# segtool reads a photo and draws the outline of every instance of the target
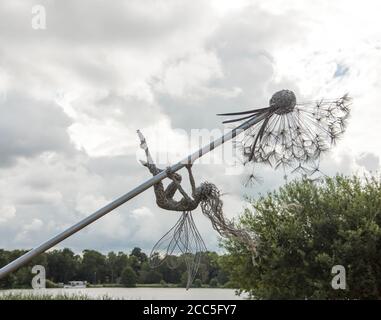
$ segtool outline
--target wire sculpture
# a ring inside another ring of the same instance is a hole
[[[243,139],[239,144],[243,151],[244,159],[244,165],[256,163],[262,163],[277,168],[281,166],[285,168],[290,166],[293,172],[301,171],[310,176],[319,170],[319,163],[321,154],[327,151],[345,131],[347,120],[349,116],[349,98],[348,94],[338,99],[316,101],[312,102],[297,103],[295,93],[289,90],[282,90],[275,93],[270,99],[268,107],[239,112],[219,114],[221,116],[244,116],[224,121],[222,123],[231,123],[249,119],[265,114],[266,118],[247,130]],[[248,179],[256,178],[253,173]]]
[[[251,235],[246,229],[236,227],[234,223],[226,218],[223,213],[223,202],[221,199],[221,194],[218,188],[213,184],[209,184],[208,186],[211,190],[207,194],[205,200],[201,202],[201,208],[204,215],[210,219],[213,228],[224,238],[234,238],[240,242],[244,245],[251,251],[253,260],[256,254],[256,242],[255,235]]]
[[[196,187],[190,164],[185,166],[188,171],[189,179],[192,190],[192,196],[188,195],[181,185],[182,178],[180,174],[174,173],[167,169],[167,175],[172,181],[165,189],[162,182],[155,184],[154,189],[157,205],[163,209],[183,212],[173,227],[160,238],[153,247],[150,254],[150,265],[153,267],[158,267],[166,261],[170,267],[175,268],[176,266],[172,264],[170,257],[176,254],[180,254],[185,261],[188,275],[186,289],[189,289],[197,273],[200,264],[202,253],[207,250],[201,235],[197,228],[192,215],[192,211],[200,205],[204,215],[209,218],[214,229],[223,237],[235,237],[242,240],[254,253],[255,247],[254,242],[246,230],[235,228],[234,224],[224,217],[222,208],[223,204],[220,192],[214,184],[208,182],[204,182],[198,187]],[[157,168],[152,159],[144,136],[138,131],[139,138],[141,142],[141,147],[145,152],[147,161],[140,161],[154,176],[164,170]],[[179,200],[175,200],[174,195],[178,190],[183,197]]]
[[[312,161],[318,161],[321,153],[327,150],[344,131],[349,112],[349,96],[345,95],[339,99],[314,102],[297,103],[295,95],[292,91],[283,90],[274,94],[270,100],[269,107],[241,112],[237,112],[223,115],[246,115],[242,117],[224,122],[229,123],[248,119],[228,133],[210,143],[208,148],[204,147],[187,157],[185,161],[192,162],[237,136],[242,131],[248,132],[242,142],[246,163],[260,163],[269,164],[276,167],[297,164],[295,170],[309,170],[304,165]],[[146,165],[154,176],[127,193],[101,208],[92,214],[4,266],[0,268],[0,279],[24,265],[37,256],[61,242],[151,187],[154,186],[157,203],[165,209],[177,211],[183,211],[183,215],[172,231],[175,236],[175,247],[180,247],[187,257],[189,252],[194,251],[199,252],[205,246],[192,218],[192,212],[201,202],[204,214],[211,219],[213,227],[222,235],[237,236],[246,244],[245,236],[249,245],[253,244],[253,253],[255,249],[255,239],[250,239],[250,235],[245,230],[237,231],[231,223],[225,219],[218,203],[216,193],[210,183],[202,184],[199,188],[195,188],[193,175],[191,181],[193,198],[189,197],[180,186],[181,176],[174,173],[183,167],[176,164],[172,166],[167,175],[172,181],[165,190],[161,181],[166,176],[154,174],[161,171],[154,166],[143,136],[138,132],[142,148],[146,150],[147,161]],[[188,264],[188,289],[195,274],[195,268],[189,266],[197,266],[197,259]],[[174,201],[173,196],[178,191],[184,196],[180,201]],[[319,163],[317,163],[311,172],[319,171]],[[253,172],[251,177],[256,178]],[[191,246],[189,243],[197,244]]]
[[[165,262],[167,263],[169,267],[174,269],[178,266],[169,258],[176,254],[180,254],[186,265],[188,275],[186,289],[188,290],[190,287],[197,274],[201,259],[202,253],[203,252],[207,251],[207,249],[201,235],[198,230],[193,219],[192,212],[188,211],[184,211],[174,226],[158,240],[153,247],[150,254],[150,266],[154,268],[159,266]]]
[[[329,149],[344,131],[349,113],[349,98],[347,94],[337,100],[323,100],[316,102],[297,103],[295,94],[289,90],[282,90],[277,92],[271,97],[268,107],[239,112],[218,114],[224,116],[245,116],[225,121],[222,123],[231,123],[246,120],[265,115],[262,121],[258,122],[248,129],[241,144],[246,164],[261,163],[277,168],[281,166],[286,167],[294,167],[293,172],[300,170],[312,174],[319,170],[319,162],[321,154]],[[203,213],[211,222],[212,226],[222,237],[230,239],[234,238],[244,245],[251,251],[253,264],[255,264],[257,238],[246,229],[237,227],[233,222],[225,218],[223,211],[223,205],[220,192],[214,184],[206,182],[197,187],[191,170],[192,164],[186,165],[192,190],[192,196],[188,195],[181,185],[182,178],[180,174],[172,172],[170,168],[166,169],[167,176],[172,180],[165,189],[162,180],[154,185],[154,189],[157,205],[163,209],[183,212],[173,227],[159,239],[151,251],[150,258],[151,266],[156,267],[166,261],[170,264],[170,257],[176,253],[180,253],[185,260],[188,276],[186,288],[189,289],[197,273],[201,258],[201,253],[206,250],[205,244],[192,216],[192,212],[200,205]],[[147,161],[140,161],[154,176],[163,171],[154,164],[144,137],[138,129],[141,148],[145,151]],[[179,200],[175,200],[174,196],[178,190],[183,197]],[[258,179],[253,172],[248,179]],[[309,170],[308,165],[314,168]]]

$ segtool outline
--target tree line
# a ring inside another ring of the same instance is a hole
[[[111,251],[106,255],[94,250],[84,250],[81,254],[77,254],[68,248],[46,252],[37,257],[27,266],[21,268],[0,281],[0,288],[30,288],[32,279],[34,275],[31,271],[32,266],[41,265],[45,267],[48,287],[76,280],[85,281],[92,285],[115,285],[131,287],[137,284],[158,284],[163,286],[170,285],[185,287],[187,278],[186,266],[183,257],[175,256],[169,256],[170,263],[163,263],[155,268],[151,268],[147,254],[143,252],[141,248],[136,247],[129,253]],[[206,252],[202,254],[198,275],[194,282],[194,287],[209,286],[214,287],[227,285],[228,281],[227,273],[221,267],[221,256],[214,252]],[[15,250],[9,251],[0,249],[0,266],[3,266],[27,252],[23,250]]]

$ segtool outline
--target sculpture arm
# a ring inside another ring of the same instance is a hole
[[[194,177],[191,169],[192,165],[190,164],[189,163],[186,167],[188,171],[189,177],[190,182],[192,190],[192,195],[194,198],[196,191],[196,187]]]

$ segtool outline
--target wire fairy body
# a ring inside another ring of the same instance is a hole
[[[181,185],[182,178],[180,174],[171,172],[167,167],[167,175],[172,181],[165,189],[162,180],[154,185],[154,189],[157,205],[165,210],[176,211],[192,211],[196,209],[207,194],[208,188],[206,183],[201,184],[197,189],[191,168],[191,164],[185,166],[188,171],[189,179],[192,190],[192,196],[188,195]],[[145,152],[147,158],[147,162],[141,161],[142,164],[147,167],[153,176],[157,175],[163,171],[163,169],[159,169],[154,163],[151,156],[147,145],[145,139],[139,130],[138,133],[141,143],[141,147]],[[177,191],[181,192],[182,198],[179,200],[175,200],[174,197]]]
[[[176,252],[181,254],[184,259],[186,265],[188,276],[186,288],[189,289],[197,273],[201,258],[201,253],[206,251],[206,246],[193,220],[192,211],[196,209],[208,193],[208,183],[202,183],[197,189],[192,172],[191,165],[186,165],[192,190],[192,196],[188,195],[181,185],[182,178],[180,174],[174,173],[167,169],[167,176],[172,180],[165,189],[162,181],[155,184],[154,189],[157,205],[161,208],[166,210],[182,212],[182,214],[179,218],[174,226],[157,241],[152,250],[150,256],[150,263],[152,267],[156,267],[162,264],[170,256]],[[154,164],[144,137],[139,130],[138,132],[141,148],[145,151],[147,162],[141,161],[144,166],[148,168],[153,177],[163,171]],[[182,195],[181,200],[175,200],[174,197],[177,191]],[[158,256],[160,253],[162,257]]]
[[[162,180],[154,185],[154,189],[157,205],[163,209],[173,211],[183,211],[181,215],[174,226],[157,241],[152,250],[150,256],[150,262],[151,266],[156,267],[160,265],[165,261],[169,262],[167,258],[175,253],[180,253],[184,259],[188,271],[187,290],[190,287],[197,273],[201,258],[202,252],[206,251],[206,247],[193,219],[192,212],[200,205],[203,213],[211,222],[214,229],[222,236],[226,238],[233,237],[239,240],[253,252],[255,252],[255,242],[246,230],[236,228],[233,223],[224,217],[222,208],[223,204],[220,192],[214,184],[207,182],[203,182],[197,188],[192,172],[191,165],[186,165],[192,190],[192,196],[188,195],[181,185],[182,178],[180,174],[174,173],[167,169],[167,176],[172,180],[165,189]],[[147,161],[140,161],[146,167],[147,167],[153,176],[158,174],[164,170],[158,168],[154,163],[151,156],[145,139],[139,130],[138,132],[141,144],[141,148],[145,151]],[[181,200],[175,200],[174,197],[177,191],[182,195]]]

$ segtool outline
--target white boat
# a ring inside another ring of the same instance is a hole
[[[87,286],[87,281],[69,281],[68,284],[64,285],[64,288],[86,288]]]

